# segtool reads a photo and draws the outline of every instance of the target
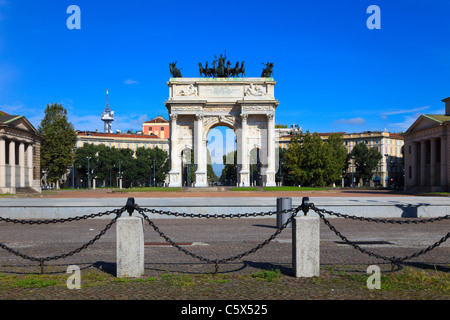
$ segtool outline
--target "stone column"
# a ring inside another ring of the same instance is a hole
[[[418,182],[417,179],[417,144],[416,142],[412,142],[411,147],[411,186],[416,186]]]
[[[180,156],[178,153],[178,147],[177,149],[178,139],[177,121],[178,115],[176,114],[171,114],[170,117],[170,151],[171,169],[169,173],[169,187],[181,187],[181,181]]]
[[[421,186],[425,186],[426,184],[426,177],[427,179],[426,170],[426,141],[424,140],[419,143],[421,144],[420,151],[421,152],[420,157],[421,161],[420,166],[421,177],[420,184]]]
[[[20,172],[19,177],[19,187],[25,187],[25,146],[24,142],[20,142],[19,145],[19,168]]]
[[[5,187],[6,187],[6,167],[5,169],[6,161],[6,157],[5,159],[6,151],[6,143],[4,139],[2,138],[0,138],[0,190]]]
[[[302,216],[293,218],[292,231],[292,259],[293,269],[295,277],[314,277],[320,275],[320,220],[318,217]]]
[[[116,273],[117,277],[141,277],[144,273],[144,246],[143,223],[143,218],[139,217],[130,216],[128,217],[120,217],[117,221],[117,232],[116,239],[117,268]]]
[[[270,113],[271,114],[267,114],[267,161],[266,182],[265,186],[276,186],[275,179],[275,135],[274,114]]]
[[[432,138],[430,142],[430,186],[435,186],[436,182],[435,176],[436,170],[436,139],[434,138]]]
[[[197,187],[203,187],[207,186],[206,153],[204,149],[203,134],[203,115],[197,113],[194,123],[194,159],[196,167],[195,178],[196,176],[195,185]]]
[[[441,139],[441,185],[442,187],[446,187],[448,182],[447,179],[447,138],[446,136],[442,136]]]
[[[239,141],[240,147],[240,158],[238,163],[240,163],[241,167],[239,174],[240,174],[239,186],[250,186],[249,173],[249,168],[248,143],[248,114],[241,114],[241,130],[240,143]]]
[[[27,183],[29,187],[32,187],[33,185],[33,146],[30,144],[29,144],[26,151],[27,152],[27,156],[28,182]]]
[[[15,147],[15,141],[13,140],[11,140],[9,146],[9,157],[10,173],[11,177],[10,179],[11,183],[10,187],[13,188],[17,187],[16,186],[16,174]]]

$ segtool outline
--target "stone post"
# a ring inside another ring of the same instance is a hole
[[[130,216],[128,217],[121,217],[117,219],[117,277],[121,278],[124,277],[141,277],[144,273],[144,246],[143,223],[143,218]]]
[[[292,228],[292,259],[293,269],[295,277],[310,277],[319,276],[320,272],[320,219],[316,217],[302,216],[298,216],[293,219]]]

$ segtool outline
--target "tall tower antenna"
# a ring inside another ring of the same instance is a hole
[[[105,110],[102,114],[101,120],[104,121],[104,132],[107,133],[112,133],[112,123],[114,120],[114,111],[111,111],[109,108],[109,93],[107,88],[106,93],[106,106]]]

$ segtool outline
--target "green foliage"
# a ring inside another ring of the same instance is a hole
[[[222,173],[220,177],[219,176],[219,181],[226,185],[236,185],[237,179],[237,151],[233,151],[223,156],[223,163],[225,163],[225,165],[223,169],[222,168]],[[231,157],[234,159],[232,164],[227,163],[226,159],[230,159]]]
[[[346,159],[346,151],[343,143],[343,139],[337,134],[332,134],[327,141],[323,141],[317,133],[310,134],[308,130],[305,134],[294,135],[287,151],[283,156],[284,170],[287,170],[287,176],[292,179],[294,185],[311,186],[324,186],[329,185],[341,179],[342,174],[345,167]],[[286,184],[284,177],[283,180]]]
[[[86,181],[88,177],[88,163],[90,173],[89,177],[91,181],[94,177],[99,180],[104,180],[107,184],[114,185],[117,178],[123,178],[123,186],[130,186],[137,185],[141,186],[150,185],[159,185],[164,182],[166,175],[169,170],[169,162],[167,152],[156,147],[151,149],[143,148],[138,148],[135,153],[132,149],[119,149],[102,145],[84,144],[83,147],[77,149],[76,152],[74,165],[77,170],[77,176]]]
[[[355,145],[349,155],[349,158],[354,156],[354,163],[356,171],[355,175],[357,180],[362,179],[366,181],[371,180],[374,171],[382,157],[381,153],[374,148],[368,148],[366,144],[361,142]]]
[[[74,153],[77,137],[73,126],[68,120],[66,109],[62,105],[54,103],[56,104],[47,105],[45,111],[45,115],[41,122],[38,130],[42,137],[41,144],[41,169],[47,173],[47,181],[52,183],[58,181],[64,173],[65,174],[74,161]]]

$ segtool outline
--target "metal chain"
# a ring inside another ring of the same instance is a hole
[[[269,243],[285,229],[289,223],[293,220],[300,208],[285,210],[278,212],[280,213],[286,211],[288,212],[293,211],[292,217],[288,218],[286,222],[278,228],[276,232],[274,233],[267,239],[255,247],[249,250],[244,252],[237,255],[226,258],[220,259],[213,259],[207,258],[187,250],[176,243],[161,231],[159,229],[148,216],[144,212],[147,210],[137,207],[138,211],[156,232],[171,245],[187,255],[202,261],[209,263],[214,263],[216,266],[216,273],[218,268],[218,264],[232,261],[243,257],[253,253],[265,246]],[[219,217],[225,218],[230,215],[219,215]]]
[[[429,246],[428,247],[408,256],[400,257],[391,256],[391,257],[381,255],[377,253],[372,252],[362,248],[355,243],[349,240],[344,236],[325,218],[323,214],[324,210],[317,209],[312,203],[311,208],[315,211],[329,228],[340,238],[347,244],[353,247],[359,251],[368,255],[374,257],[384,260],[389,261],[393,264],[408,260],[421,255],[439,246],[449,238],[450,238],[450,232],[435,243]],[[376,218],[372,221],[377,220]]]
[[[450,215],[442,216],[433,218],[425,219],[400,220],[388,219],[381,219],[366,217],[361,217],[348,215],[331,211],[324,209],[320,209],[315,206],[312,202],[309,207],[316,212],[319,213],[332,215],[346,219],[350,219],[364,221],[379,223],[402,224],[416,224],[432,222],[440,221],[450,219]]]
[[[287,209],[279,211],[256,212],[250,213],[225,214],[211,214],[189,213],[183,213],[175,212],[160,210],[145,208],[143,208],[136,206],[136,210],[139,210],[139,212],[146,212],[156,214],[173,216],[178,217],[200,218],[204,218],[208,219],[212,218],[216,219],[221,218],[223,219],[228,218],[239,218],[246,217],[244,218],[253,217],[268,216],[280,213],[284,213],[297,212],[301,209],[302,205],[296,208]]]
[[[94,215],[99,216],[107,214],[115,213],[116,215],[111,221],[111,222],[107,224],[105,228],[91,240],[85,244],[78,248],[70,252],[58,255],[46,257],[36,257],[27,255],[13,249],[9,247],[4,244],[0,243],[0,248],[4,249],[9,252],[25,259],[33,261],[39,261],[42,268],[43,261],[55,260],[68,257],[73,255],[77,253],[91,245],[96,241],[103,235],[105,234],[108,229],[112,226],[126,209],[124,206],[123,208],[105,212],[105,213]],[[72,218],[75,220],[79,220],[80,219]],[[68,219],[63,219],[66,220]]]
[[[17,219],[13,219],[0,217],[0,222],[3,221],[3,222],[21,224],[31,224],[29,225],[38,224],[43,224],[60,223],[76,221],[80,221],[80,220],[93,218],[100,217],[105,215],[116,214],[118,210],[122,210],[122,213],[125,209],[125,207],[121,209],[116,209],[108,211],[83,215],[84,216],[79,216],[66,218],[56,219],[31,220]]]

